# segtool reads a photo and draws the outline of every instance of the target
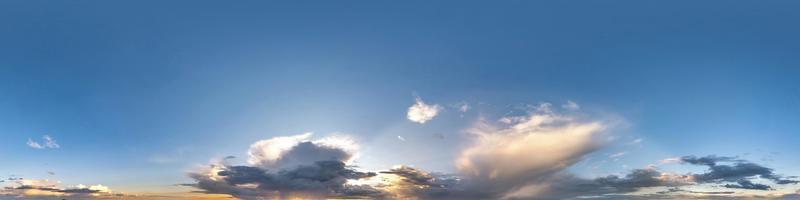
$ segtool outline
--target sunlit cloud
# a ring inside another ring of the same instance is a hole
[[[408,108],[407,117],[410,121],[418,123],[423,124],[437,116],[443,108],[440,106],[435,104],[431,105],[424,103],[421,98],[417,97],[415,104]]]
[[[2,189],[0,189],[0,199],[4,199],[6,197],[19,198],[24,199],[54,197],[64,197],[80,199],[88,199],[100,197],[121,196],[121,193],[114,193],[106,186],[98,184],[94,185],[86,185],[80,184],[62,187],[60,181],[45,179],[16,179],[9,184],[8,184]]]
[[[577,163],[606,146],[614,136],[615,120],[593,118],[573,112],[560,113],[548,103],[530,106],[526,114],[503,117],[495,120],[481,118],[466,128],[466,140],[455,158],[440,162],[452,162],[457,171],[452,173],[431,172],[399,163],[393,168],[374,172],[364,171],[353,165],[359,154],[359,145],[349,137],[342,135],[315,139],[311,133],[273,138],[256,142],[250,146],[248,165],[232,165],[222,159],[188,173],[195,183],[185,184],[211,194],[226,194],[240,199],[291,198],[321,199],[326,198],[411,199],[563,199],[578,198],[645,199],[658,197],[747,196],[749,191],[771,191],[780,186],[797,184],[793,177],[779,175],[772,169],[734,157],[707,156],[703,157],[687,156],[664,159],[661,164],[677,163],[708,167],[704,172],[677,173],[661,170],[655,164],[641,169],[632,169],[626,173],[595,177],[579,177],[568,170]],[[605,155],[611,159],[617,159],[629,153],[624,151]],[[640,143],[642,139],[635,139],[633,143]],[[406,141],[401,135],[397,140]],[[789,195],[778,193],[772,195]]]

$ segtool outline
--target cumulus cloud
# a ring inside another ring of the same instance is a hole
[[[248,153],[249,157],[248,162],[252,165],[261,167],[267,169],[281,169],[292,168],[301,165],[305,165],[312,164],[317,161],[326,160],[334,160],[349,163],[358,156],[358,150],[359,146],[351,138],[343,136],[333,136],[315,140],[308,140],[312,136],[312,132],[298,135],[285,137],[278,137],[266,140],[259,141],[251,145]]]
[[[342,195],[346,196],[371,194],[375,192],[367,188],[350,187],[344,184],[349,180],[365,178],[375,176],[375,172],[361,172],[346,164],[356,157],[358,147],[351,139],[344,137],[328,137],[316,140],[310,140],[311,133],[286,137],[280,137],[259,141],[253,144],[248,152],[250,166],[240,165],[229,165],[224,162],[219,162],[190,173],[189,176],[194,179],[197,183],[187,185],[201,189],[207,193],[228,194],[238,198],[247,199],[257,199],[297,197],[314,199]]]
[[[341,161],[330,160],[328,161],[318,161],[310,165],[302,165],[291,169],[272,172],[259,167],[247,166],[214,165],[204,171],[190,173],[190,177],[198,182],[192,186],[202,189],[208,193],[230,194],[235,197],[245,199],[257,199],[297,197],[312,198],[322,198],[337,195],[349,195],[361,190],[349,188],[345,185],[348,179],[360,179],[375,176],[373,172],[360,172],[348,167]]]
[[[37,142],[30,138],[28,140],[26,144],[30,147],[36,149],[51,149],[60,148],[60,147],[54,139],[47,135],[45,135],[41,138],[43,139],[42,143]]]
[[[441,106],[435,104],[431,105],[424,103],[421,98],[417,97],[415,104],[408,108],[407,117],[410,121],[418,123],[423,124],[437,116],[439,112],[443,109]]]

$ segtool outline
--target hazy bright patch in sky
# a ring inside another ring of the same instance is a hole
[[[799,198],[800,152],[800,53],[798,1],[671,1],[511,1],[499,2],[453,1],[275,2],[149,1],[0,1],[0,170],[0,199],[34,198],[51,199],[191,199],[356,198],[381,199],[568,199]]]

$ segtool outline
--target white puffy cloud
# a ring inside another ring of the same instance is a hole
[[[306,133],[298,135],[285,137],[276,137],[271,139],[258,141],[251,145],[248,152],[249,156],[248,162],[252,165],[259,166],[268,169],[281,169],[292,168],[301,165],[305,165],[312,164],[316,161],[331,160],[341,161],[348,164],[358,156],[358,150],[359,146],[351,138],[344,136],[331,136],[316,140],[309,140],[313,133]]]
[[[442,107],[436,104],[432,105],[427,104],[423,102],[421,98],[417,97],[415,104],[408,108],[407,117],[410,121],[418,123],[423,124],[437,116],[442,109]]]
[[[184,185],[201,189],[208,193],[223,194],[228,194],[240,199],[283,199],[290,198],[313,199],[324,199],[325,197],[342,195],[347,196],[373,195],[380,192],[367,188],[351,187],[344,184],[350,180],[355,180],[375,176],[375,172],[361,172],[356,170],[348,164],[358,156],[358,146],[350,137],[340,136],[334,136],[311,140],[312,133],[308,133],[292,136],[280,137],[259,141],[251,145],[249,151],[249,166],[241,165],[230,165],[223,159],[218,161],[207,167],[203,167],[188,174],[197,183]]]
[[[45,135],[41,138],[43,139],[42,143],[37,142],[29,138],[26,144],[30,147],[36,149],[51,149],[60,148],[60,146],[54,139],[47,135]]]

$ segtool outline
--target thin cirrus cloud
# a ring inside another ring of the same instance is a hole
[[[613,138],[614,121],[588,118],[556,112],[545,105],[531,107],[532,111],[520,116],[509,116],[494,120],[482,118],[467,128],[468,140],[453,160],[439,160],[454,163],[455,173],[436,173],[400,164],[390,169],[372,172],[361,170],[352,164],[359,153],[358,145],[352,140],[341,137],[314,139],[310,133],[259,141],[251,145],[248,165],[231,165],[221,161],[188,173],[196,182],[182,185],[198,188],[204,193],[227,194],[240,199],[293,198],[319,199],[325,198],[410,199],[570,199],[574,198],[627,199],[675,198],[705,195],[728,197],[748,197],[747,191],[772,191],[779,187],[797,184],[793,177],[777,174],[774,170],[755,163],[733,157],[706,156],[702,157],[688,156],[674,158],[669,162],[708,168],[702,173],[672,173],[653,166],[633,170],[623,175],[613,175],[590,178],[578,177],[567,169],[605,146],[609,138]],[[718,189],[710,191],[695,191],[691,186],[707,186]]]
[[[26,144],[31,148],[38,149],[53,149],[60,148],[60,145],[51,137],[47,135],[42,136],[42,141],[41,143],[33,140],[34,139],[29,138]]]
[[[566,103],[562,105],[562,108],[567,109],[565,110],[575,111],[580,109],[580,105],[572,101],[567,101]]]

